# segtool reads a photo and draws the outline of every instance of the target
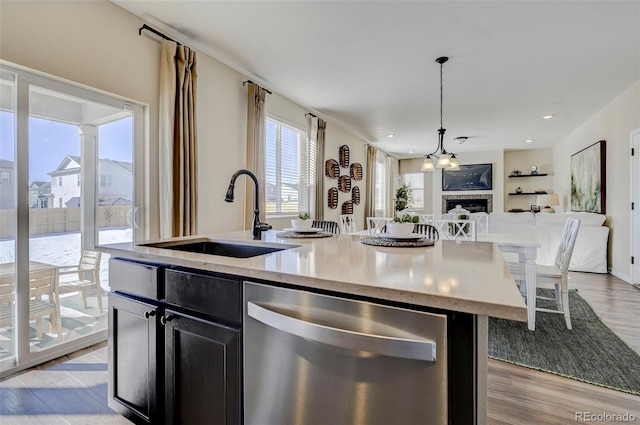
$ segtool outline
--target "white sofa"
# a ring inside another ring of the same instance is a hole
[[[569,269],[575,271],[602,273],[607,273],[607,248],[609,228],[603,224],[606,219],[605,215],[590,213],[542,213],[534,214],[530,212],[515,213],[501,212],[489,213],[489,233],[517,233],[532,236],[541,246],[538,250],[537,264],[553,265],[566,219],[571,218],[579,218],[581,222]]]

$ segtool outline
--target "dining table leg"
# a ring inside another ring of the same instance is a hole
[[[527,315],[528,329],[533,331],[535,330],[536,298],[536,266],[537,248],[533,247],[526,247],[525,252],[525,274]]]

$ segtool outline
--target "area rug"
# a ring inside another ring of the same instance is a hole
[[[526,323],[493,318],[489,319],[489,357],[495,359],[534,369],[633,394],[640,395],[640,355],[602,323],[591,307],[575,290],[571,290],[569,296],[570,311],[573,330],[568,330],[565,325],[564,316],[560,314],[536,312],[536,331],[528,331]],[[538,295],[549,296],[553,294],[553,290],[539,289]],[[542,304],[539,299],[538,306],[550,307]]]

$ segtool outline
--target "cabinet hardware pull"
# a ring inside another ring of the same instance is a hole
[[[175,316],[171,315],[165,315],[167,316],[162,316],[160,319],[160,321],[162,325],[166,325],[166,323],[174,319]]]
[[[148,311],[144,313],[144,318],[148,320],[151,317],[156,315],[156,312],[152,310],[153,311]]]

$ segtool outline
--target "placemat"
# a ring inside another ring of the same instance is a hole
[[[286,231],[277,233],[277,237],[282,238],[321,238],[330,237],[334,234],[327,232],[302,233],[290,231]]]
[[[383,238],[365,237],[360,239],[361,243],[368,245],[388,247],[420,247],[431,246],[435,244],[436,240],[432,239],[424,238],[419,239],[410,241],[398,241],[388,240]]]

